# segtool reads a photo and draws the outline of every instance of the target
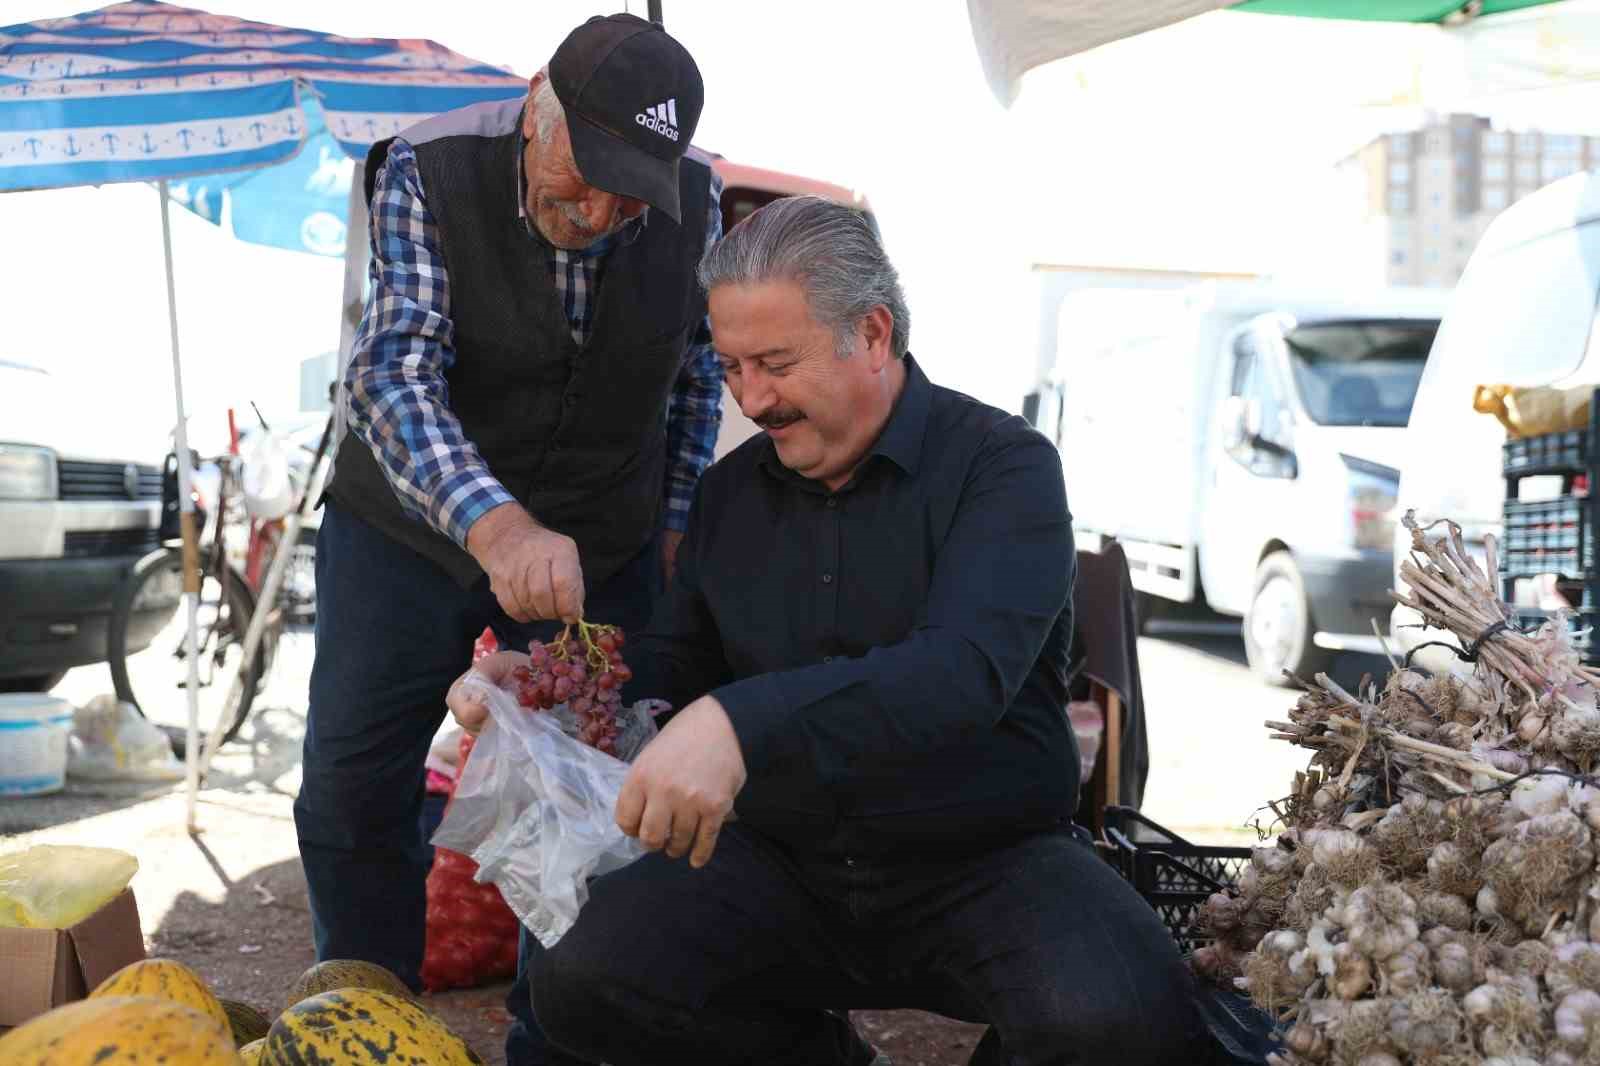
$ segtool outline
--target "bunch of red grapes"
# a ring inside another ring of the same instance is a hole
[[[621,706],[621,686],[633,676],[622,656],[625,634],[619,627],[579,622],[575,637],[569,625],[556,640],[546,644],[535,641],[529,647],[530,665],[516,667],[510,678],[518,701],[523,708],[546,710],[565,703],[577,719],[579,740],[607,754],[615,755],[615,741],[620,731],[615,717]]]

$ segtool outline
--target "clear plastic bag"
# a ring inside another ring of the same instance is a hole
[[[554,945],[571,927],[588,897],[588,879],[619,869],[644,854],[644,849],[615,825],[614,809],[631,759],[657,733],[653,717],[664,705],[652,700],[634,704],[619,714],[618,759],[579,742],[572,734],[577,725],[563,704],[546,713],[523,709],[511,695],[479,675],[470,674],[463,683],[484,695],[491,714],[459,776],[451,803],[431,842],[469,856],[479,864],[476,880],[495,884],[520,921],[547,947]]]
[[[99,781],[171,781],[183,778],[185,768],[175,757],[167,735],[142,716],[132,704],[116,700],[115,696],[101,695],[75,711],[73,730],[69,743],[67,772],[71,777]]]
[[[0,928],[68,929],[117,897],[125,889],[138,868],[137,860],[132,854],[112,849],[71,846],[39,845],[17,853],[0,856]]]

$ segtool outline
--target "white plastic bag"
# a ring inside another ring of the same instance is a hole
[[[291,477],[288,456],[282,443],[271,433],[263,432],[244,458],[240,476],[240,486],[247,512],[256,519],[270,521],[282,518],[288,514],[294,503],[294,487]]]
[[[140,714],[134,706],[102,694],[75,711],[73,728],[69,743],[67,772],[69,776],[94,781],[168,781],[183,778],[185,768],[175,757],[167,735]]]
[[[576,724],[563,704],[546,713],[521,708],[512,695],[473,673],[462,683],[485,695],[491,718],[478,737],[470,757],[460,771],[453,799],[431,842],[467,855],[479,864],[476,880],[495,884],[517,917],[547,947],[553,946],[571,927],[588,898],[588,879],[619,869],[645,853],[641,845],[616,827],[614,810],[629,764],[575,740]],[[618,753],[629,760],[657,733],[652,716],[662,705],[653,700],[628,706],[619,717]]]

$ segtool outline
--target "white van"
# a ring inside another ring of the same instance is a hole
[[[1401,464],[1399,510],[1414,509],[1422,522],[1445,518],[1456,521],[1481,561],[1484,534],[1500,532],[1505,485],[1502,476],[1503,429],[1498,421],[1471,408],[1475,385],[1490,384],[1573,386],[1600,383],[1600,172],[1567,176],[1511,206],[1492,222],[1474,251],[1449,306],[1418,391]],[[1449,639],[1438,631],[1416,628],[1420,620],[1409,608],[1395,606],[1390,627],[1399,650],[1408,651],[1428,641]],[[1445,668],[1456,659],[1447,648],[1429,647],[1417,652],[1416,663],[1433,671]],[[1410,538],[1403,527],[1396,530],[1392,563],[1394,587],[1400,588],[1399,565],[1409,552]]]
[[[1363,296],[1252,283],[1208,283],[1183,290],[1088,290],[1069,295],[1060,312],[1056,366],[1038,401],[1036,423],[1059,444],[1079,546],[1095,550],[1103,537],[1121,542],[1145,604],[1203,602],[1216,612],[1243,617],[1248,661],[1263,678],[1282,683],[1284,669],[1304,677],[1324,667],[1339,650],[1378,650],[1372,619],[1387,619],[1391,531],[1401,435],[1445,299],[1434,290],[1384,290]]]
[[[0,690],[48,690],[68,668],[105,661],[107,628],[113,596],[131,565],[157,546],[162,494],[162,469],[147,456],[131,455],[126,426],[85,416],[81,399],[40,368],[0,359]]]

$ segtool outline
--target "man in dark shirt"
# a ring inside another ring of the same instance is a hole
[[[726,380],[744,412],[766,431],[708,470],[698,489],[671,589],[629,657],[637,672],[630,694],[663,696],[681,709],[636,760],[617,803],[617,823],[657,853],[594,882],[586,910],[533,974],[534,1011],[555,1044],[609,1064],[869,1064],[874,1053],[849,1027],[847,1008],[918,1007],[991,1024],[975,1063],[1190,1063],[1196,1030],[1183,967],[1162,922],[1067,827],[1078,789],[1077,754],[1064,708],[1075,555],[1058,454],[1022,420],[931,383],[907,351],[909,318],[894,270],[869,224],[846,207],[799,197],[763,207],[708,252],[699,271]],[[470,729],[481,721],[481,708],[456,693],[451,706]]]

